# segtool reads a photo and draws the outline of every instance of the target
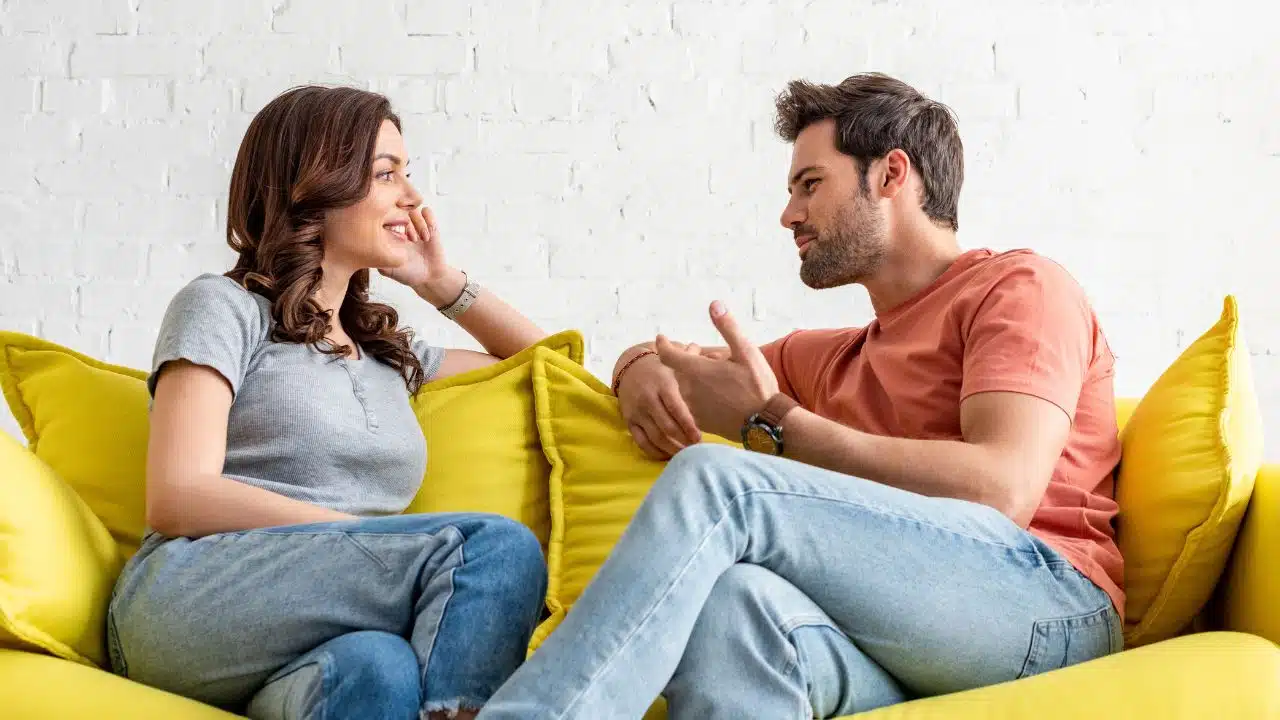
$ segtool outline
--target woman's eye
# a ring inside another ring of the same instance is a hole
[[[390,180],[392,175],[394,174],[393,171],[385,171],[377,173],[376,178],[384,180]]]

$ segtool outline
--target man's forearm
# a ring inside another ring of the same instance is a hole
[[[784,456],[797,461],[930,496],[957,498],[985,504],[995,508],[1025,527],[1035,509],[1035,504],[1017,496],[1013,489],[1022,485],[1005,466],[1000,455],[983,446],[960,441],[910,439],[868,434],[837,423],[797,407],[784,420]]]

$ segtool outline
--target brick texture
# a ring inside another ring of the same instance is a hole
[[[1273,196],[1280,183],[1280,95],[1273,9],[1240,0],[1098,2],[999,0],[974,6],[919,0],[647,0],[583,3],[566,0],[480,0],[454,3],[237,0],[201,4],[145,0],[3,0],[0,14],[0,326],[43,336],[116,362],[145,367],[162,309],[175,289],[199,272],[223,270],[233,260],[222,233],[229,169],[251,116],[276,93],[302,82],[351,83],[388,94],[402,116],[416,180],[438,212],[451,258],[551,330],[574,326],[586,333],[591,370],[606,377],[618,351],[659,331],[703,343],[714,341],[705,305],[722,297],[761,342],[800,326],[856,325],[871,316],[864,292],[854,287],[816,294],[801,285],[789,236],[778,224],[789,151],[772,133],[772,98],[791,77],[833,81],[866,68],[894,73],[955,108],[966,145],[966,182],[960,214],[963,246],[1031,247],[1066,264],[1092,295],[1119,360],[1117,391],[1137,395],[1215,319],[1227,292],[1240,298],[1267,424],[1280,436],[1280,310],[1271,277],[1279,254]],[[437,342],[476,345],[404,289],[379,280],[377,287],[422,334]],[[0,429],[17,431],[5,414]]]

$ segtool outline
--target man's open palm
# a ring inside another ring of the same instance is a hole
[[[727,356],[721,359],[705,354],[696,346],[680,348],[660,334],[655,342],[661,362],[674,372],[682,395],[700,429],[731,439],[737,438],[743,425],[752,414],[762,409],[770,397],[778,392],[777,379],[760,349],[746,338],[731,313],[717,300],[710,307],[711,320],[724,339],[728,350]]]

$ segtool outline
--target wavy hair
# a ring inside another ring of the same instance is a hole
[[[323,224],[326,211],[353,205],[367,195],[371,187],[373,157],[381,124],[388,119],[399,129],[400,121],[386,96],[350,87],[301,86],[290,89],[272,100],[253,118],[240,145],[231,178],[226,229],[227,243],[240,255],[233,269],[224,274],[270,300],[274,326],[271,337],[278,342],[305,343],[326,354],[346,355],[349,346],[321,347],[332,316],[312,298],[322,282]],[[425,379],[421,363],[412,347],[413,331],[398,327],[398,314],[393,307],[369,300],[370,270],[362,269],[352,276],[338,316],[344,329],[366,352],[401,372],[410,393],[416,393]]]

